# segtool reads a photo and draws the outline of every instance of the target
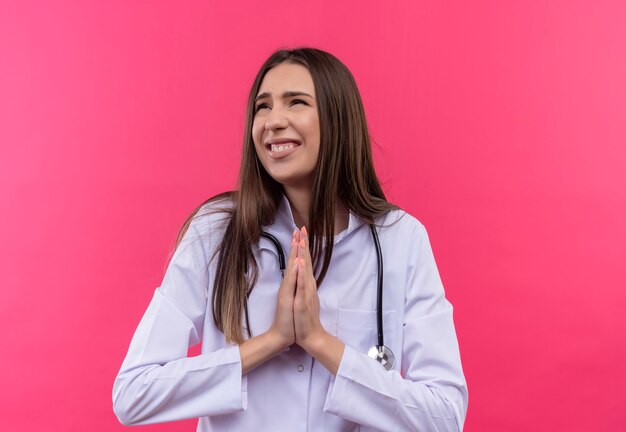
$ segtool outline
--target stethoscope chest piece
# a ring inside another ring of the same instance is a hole
[[[394,364],[395,358],[393,352],[387,347],[383,345],[381,346],[375,345],[370,348],[368,352],[368,356],[374,359],[383,365],[383,366],[387,371],[391,370]]]

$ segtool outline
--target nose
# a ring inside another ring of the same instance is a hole
[[[265,127],[266,130],[278,130],[287,128],[288,122],[286,117],[284,114],[283,110],[277,107],[274,107],[266,118]]]

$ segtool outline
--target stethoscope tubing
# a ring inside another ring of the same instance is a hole
[[[374,224],[370,224],[370,228],[374,242],[377,256],[377,340],[378,344],[372,347],[368,355],[374,358],[383,364],[388,371],[394,363],[393,354],[389,348],[384,345],[383,314],[382,315],[383,305],[383,275],[384,271],[383,266],[383,258],[379,238]],[[284,278],[284,272],[286,268],[284,252],[277,238],[263,230],[260,235],[266,238],[273,243],[278,254],[279,264],[281,275],[281,279]],[[245,316],[248,335],[251,339],[252,336],[250,327],[247,300],[251,292],[248,292],[244,306]]]
[[[383,258],[377,231],[372,223],[370,227],[374,241],[377,255],[377,296],[377,330],[378,332],[377,336],[378,346],[384,346],[384,337],[382,313],[383,307]]]

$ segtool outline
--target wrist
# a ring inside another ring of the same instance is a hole
[[[241,358],[242,370],[242,374],[245,374],[259,365],[281,353],[282,349],[278,339],[275,338],[273,333],[269,332],[266,332],[245,341],[239,345],[239,349]]]
[[[266,338],[265,339],[268,346],[274,354],[278,354],[283,351],[287,349],[292,344],[281,336],[279,332],[278,332],[271,329],[262,335]]]
[[[334,375],[336,375],[344,353],[345,345],[336,337],[324,330],[319,333],[312,335],[300,345],[313,357]]]
[[[326,347],[328,343],[328,339],[331,335],[322,329],[322,330],[316,333],[312,334],[304,340],[302,342],[300,345],[306,351],[313,357],[317,357],[322,350],[323,352],[325,345]]]

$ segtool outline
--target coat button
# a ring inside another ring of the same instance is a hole
[[[298,372],[303,372],[304,368],[305,367],[301,364],[300,363],[297,367]]]

